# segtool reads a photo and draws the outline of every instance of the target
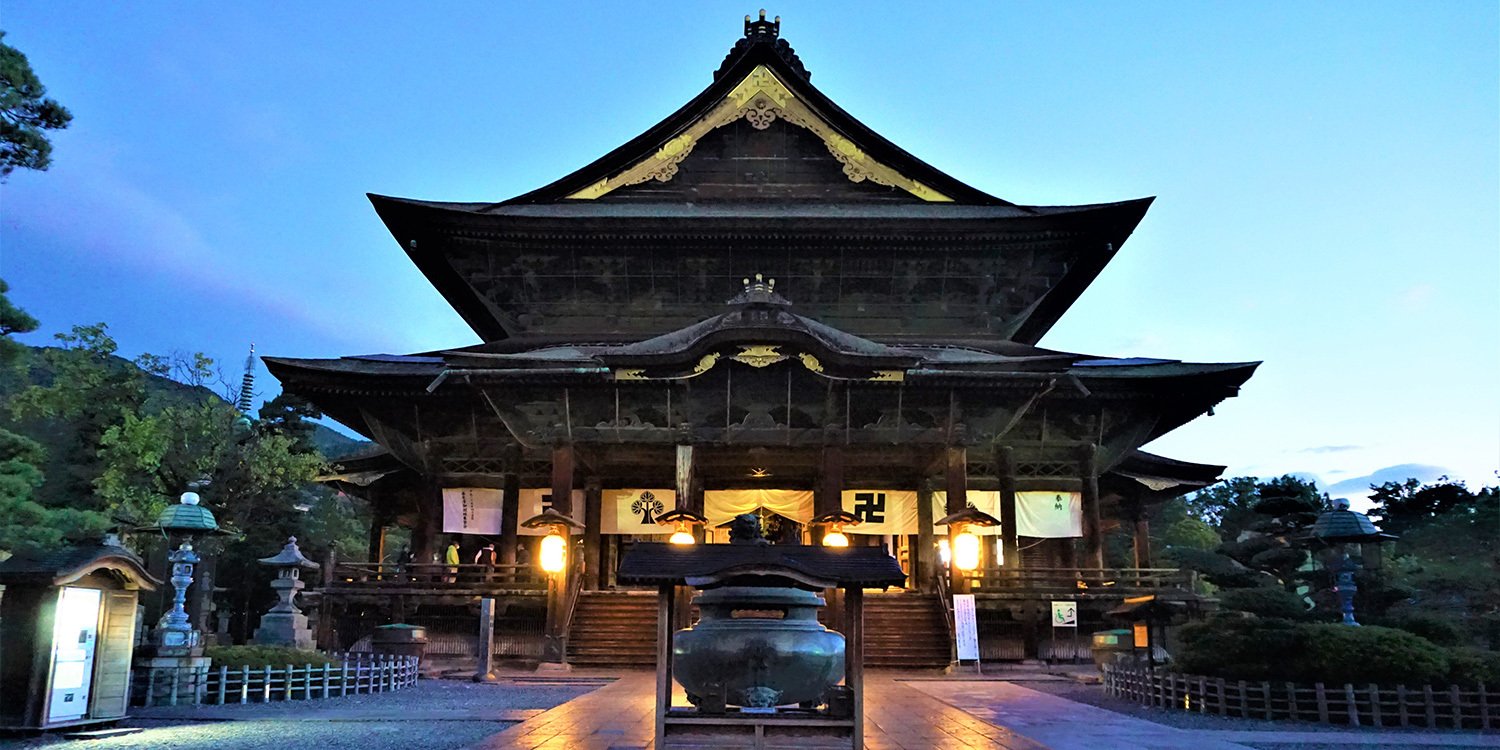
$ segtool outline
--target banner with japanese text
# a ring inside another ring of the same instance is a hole
[[[443,513],[442,528],[445,533],[488,535],[498,535],[501,530],[502,506],[502,490],[483,488],[443,488],[442,493]]]
[[[1026,491],[1017,493],[1017,536],[1039,538],[1065,538],[1082,536],[1081,493],[1060,491]]]

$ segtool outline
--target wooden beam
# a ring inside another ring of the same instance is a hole
[[[1093,567],[1104,568],[1103,536],[1100,512],[1100,502],[1097,469],[1098,446],[1089,444],[1080,451],[1079,470],[1083,485],[1081,494],[1082,516],[1086,563]]]
[[[814,514],[817,515],[840,510],[842,506],[842,493],[844,486],[845,453],[842,447],[831,446],[822,448],[820,467],[820,475],[815,497]]]
[[[1014,448],[1007,446],[1000,446],[997,451],[997,463],[999,476],[1001,535],[1003,566],[1013,568],[1019,568],[1021,564],[1018,545],[1017,532],[1016,492]]]
[[[671,706],[672,686],[672,653],[671,642],[674,613],[676,586],[669,584],[664,584],[659,587],[658,596],[658,632],[656,662],[657,667],[656,674],[655,724],[654,733],[656,747],[663,747],[665,740],[665,717]]]
[[[845,684],[852,692],[853,711],[852,748],[863,748],[863,713],[864,705],[863,694],[864,638],[863,615],[863,589],[856,586],[845,590],[845,623],[846,651]]]
[[[519,510],[520,479],[519,474],[513,471],[504,475],[502,489],[501,529],[500,544],[500,562],[505,565],[514,565],[517,561]]]
[[[916,556],[915,573],[919,590],[930,594],[934,588],[936,569],[936,544],[932,506],[933,490],[930,483],[924,482],[917,489],[917,508],[918,526],[917,543],[912,553]]]

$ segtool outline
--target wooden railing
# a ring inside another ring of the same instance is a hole
[[[1467,690],[1458,686],[1419,686],[1339,685],[1254,682],[1186,675],[1123,665],[1105,665],[1103,685],[1108,694],[1159,707],[1248,718],[1297,720],[1358,726],[1445,727],[1489,730],[1500,728],[1500,693],[1489,691],[1483,683]]]
[[[180,705],[246,703],[317,699],[398,690],[415,684],[419,676],[418,657],[372,654],[332,654],[335,663],[252,667],[149,667],[136,670],[134,700],[135,705]]]
[[[545,579],[530,564],[469,564],[453,565],[433,564],[339,563],[334,566],[331,582],[326,588],[333,592],[350,592],[426,594],[508,591],[543,591],[546,587]]]
[[[969,589],[975,594],[1039,593],[1087,596],[1116,596],[1164,592],[1168,590],[1190,592],[1196,588],[1196,571],[1173,568],[1062,568],[988,567],[975,570],[968,577]]]

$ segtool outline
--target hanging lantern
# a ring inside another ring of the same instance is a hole
[[[953,542],[953,560],[954,566],[961,570],[975,570],[979,565],[980,559],[981,543],[979,537],[970,531],[965,530],[955,535]]]
[[[669,543],[679,545],[691,545],[697,543],[691,532],[688,530],[686,522],[679,522],[674,532],[669,538]]]
[[[822,544],[828,547],[845,547],[849,546],[849,541],[847,536],[841,531],[841,527],[835,523],[823,537]]]
[[[558,529],[554,530],[542,539],[539,564],[543,571],[550,574],[560,573],[566,569],[568,540]]]

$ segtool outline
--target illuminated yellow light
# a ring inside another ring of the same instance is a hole
[[[567,548],[568,544],[566,538],[555,532],[543,538],[540,553],[540,565],[543,571],[550,573],[559,573],[565,570],[567,558]]]
[[[951,562],[951,549],[948,540],[945,538],[938,541],[938,553],[941,564],[945,567],[949,566]]]
[[[961,570],[975,570],[979,565],[980,559],[981,543],[978,536],[969,532],[964,532],[956,535],[953,541],[953,557],[955,567]]]
[[[695,544],[695,540],[692,534],[683,529],[679,529],[670,536],[669,541],[671,544],[682,545],[690,545]]]
[[[834,547],[845,547],[849,546],[849,541],[846,535],[836,527],[824,535],[822,542],[823,546]]]

